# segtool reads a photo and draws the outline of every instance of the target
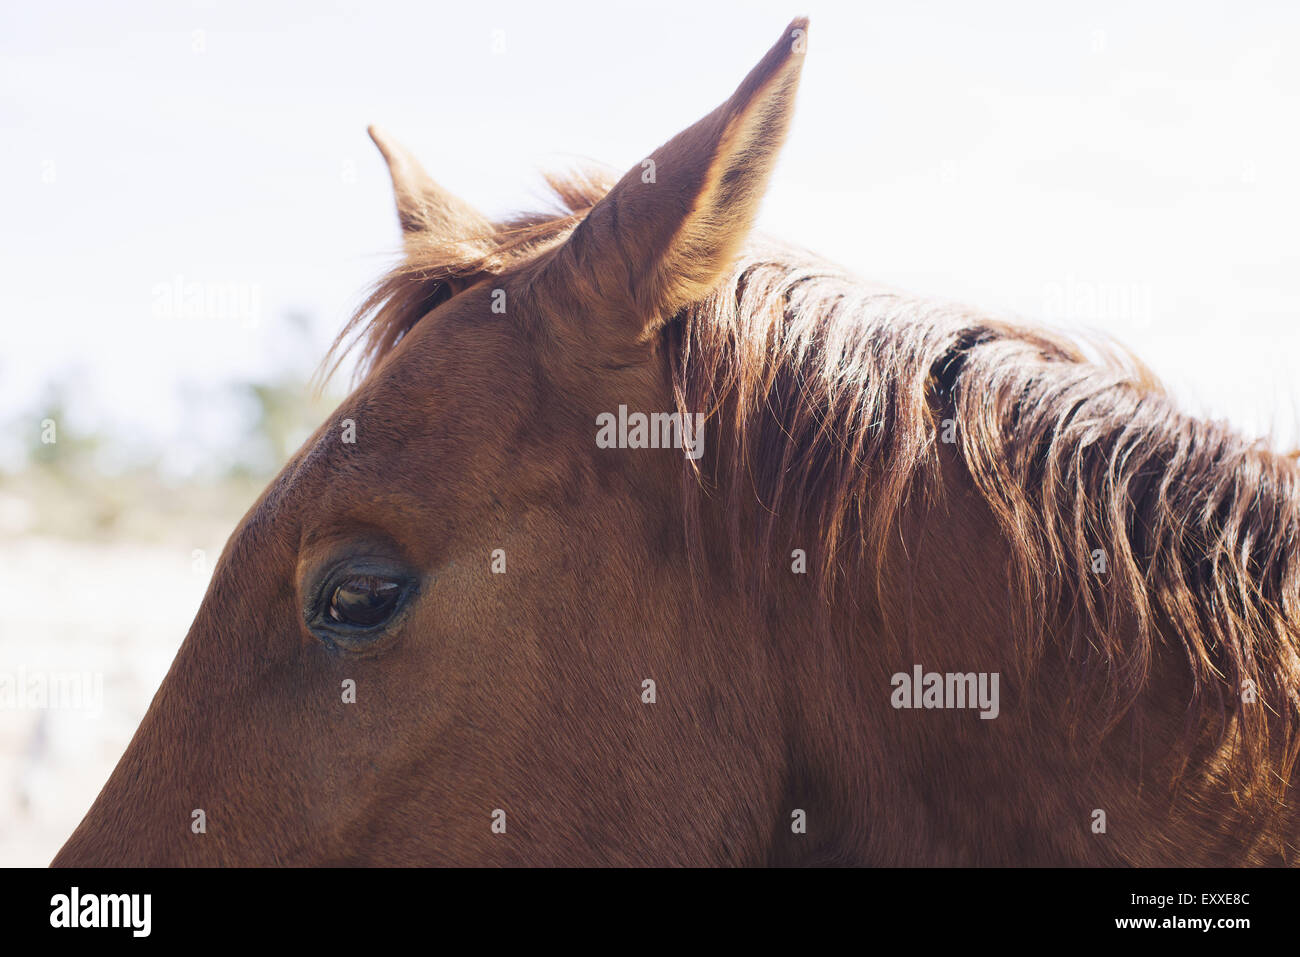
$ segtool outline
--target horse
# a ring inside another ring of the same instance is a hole
[[[356,387],[270,484],[228,540],[192,626],[126,752],[54,866],[571,865],[1191,866],[1295,864],[1300,647],[1300,471],[1296,458],[1180,411],[1149,369],[1123,348],[871,284],[805,251],[750,233],[794,108],[809,24],[795,19],[726,101],[618,178],[596,168],[548,176],[555,208],[495,222],[436,184],[405,148],[370,128],[391,175],[403,238],[402,262],[379,281],[326,360],[359,352]]]

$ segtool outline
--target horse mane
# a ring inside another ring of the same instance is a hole
[[[945,455],[965,473],[1004,533],[1018,618],[1011,629],[1024,662],[1039,660],[1052,633],[1087,674],[1105,673],[1110,727],[1138,703],[1161,646],[1182,650],[1192,674],[1189,731],[1217,712],[1222,740],[1230,740],[1245,790],[1285,791],[1300,749],[1300,474],[1296,454],[1280,455],[1224,425],[1183,414],[1142,363],[1113,344],[1083,340],[862,283],[814,258],[754,244],[711,295],[677,314],[663,331],[678,411],[700,410],[721,424],[717,474],[701,474],[701,463],[686,459],[687,545],[696,568],[703,560],[699,498],[717,493],[726,504],[735,561],[766,554],[778,527],[786,521],[815,534],[816,568],[828,588],[845,569],[876,568],[908,507],[943,499]],[[612,180],[601,171],[546,178],[558,203],[550,212],[517,217],[488,235],[449,244],[408,240],[406,261],[383,277],[340,334],[326,360],[360,346],[359,375],[372,374],[412,326],[474,277],[504,273],[562,239],[606,192]],[[760,527],[742,527],[742,518],[757,497]],[[1242,702],[1248,688],[1258,704]]]

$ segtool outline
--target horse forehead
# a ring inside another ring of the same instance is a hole
[[[303,497],[321,489],[328,473],[331,445],[337,441],[332,419],[292,458],[271,482],[250,518],[249,525],[273,524],[288,513],[292,504],[301,501]]]
[[[348,399],[295,454],[268,486],[259,511],[266,510],[273,513],[306,496],[320,495],[329,485],[336,483],[343,471],[339,466],[345,462],[355,465],[365,460],[368,446],[359,440],[364,421],[377,414],[375,404],[358,392]]]
[[[267,523],[320,504],[325,496],[336,493],[356,498],[391,477],[398,457],[418,454],[412,446],[424,432],[420,425],[456,392],[465,390],[467,383],[462,376],[448,381],[446,371],[473,363],[474,358],[463,349],[448,349],[446,325],[419,323],[396,345],[394,353],[366,378],[292,458],[269,485],[255,514]],[[507,377],[518,386],[523,369],[515,366]],[[494,359],[500,359],[499,349],[491,352]]]

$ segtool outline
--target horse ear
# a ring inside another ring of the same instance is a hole
[[[581,222],[554,260],[570,279],[634,323],[633,336],[642,341],[680,309],[706,296],[728,268],[750,230],[791,119],[807,35],[808,19],[795,19],[725,103],[654,151],[649,158],[628,172]]]
[[[442,243],[452,243],[490,236],[493,231],[490,221],[471,206],[440,187],[428,174],[412,154],[373,124],[367,131],[387,162],[393,185],[400,224],[408,243],[427,239]]]

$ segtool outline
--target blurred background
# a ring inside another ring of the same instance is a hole
[[[347,368],[315,399],[306,382],[367,285],[392,261],[399,240],[385,168],[364,132],[373,121],[405,141],[439,181],[494,214],[536,205],[544,194],[537,171],[589,157],[624,169],[724,99],[795,14],[813,16],[797,117],[759,225],[874,279],[1058,326],[1103,330],[1135,348],[1194,412],[1223,418],[1286,449],[1296,445],[1300,322],[1300,59],[1300,6],[1280,3],[1039,3],[669,2],[628,6],[596,3],[180,2],[80,3],[6,4],[0,14],[0,695],[0,865],[45,865],[87,809],[131,736],[192,619],[225,539],[272,476],[347,390]]]

